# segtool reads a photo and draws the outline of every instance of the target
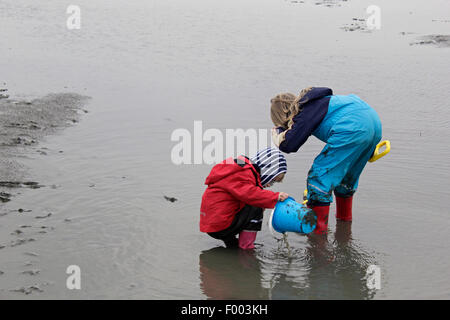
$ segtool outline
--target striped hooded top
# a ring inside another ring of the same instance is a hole
[[[271,182],[277,176],[282,173],[287,173],[287,164],[286,160],[284,156],[279,149],[273,147],[269,147],[256,152],[258,153],[249,160],[258,167],[260,171],[261,185],[264,186]]]

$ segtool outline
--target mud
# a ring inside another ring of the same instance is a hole
[[[164,197],[163,195],[164,199],[168,201],[173,203],[174,202],[178,200],[177,198],[173,197],[169,197],[164,195]]]
[[[27,238],[23,239],[20,239],[11,241],[9,245],[10,247],[14,247],[22,245],[27,243],[37,241],[33,238]]]
[[[51,213],[47,213],[49,214],[41,216],[37,216],[34,218],[39,219],[44,219],[49,217],[53,214]]]
[[[311,226],[316,225],[317,221],[317,217],[313,210],[309,210],[305,215],[303,219],[303,223],[311,225]]]
[[[24,223],[9,232],[9,239],[4,232],[1,238],[0,249],[4,254],[12,255],[11,250],[20,250],[34,243],[54,229],[54,227],[34,225],[33,219],[45,220],[51,217],[52,213],[41,212],[35,216],[27,215],[34,210],[27,208],[3,208],[2,204],[9,204],[17,196],[23,193],[28,189],[36,190],[45,187],[45,184],[31,180],[27,166],[23,164],[23,159],[29,159],[34,152],[44,156],[63,152],[59,150],[52,150],[41,145],[49,135],[58,134],[62,130],[79,122],[83,114],[87,113],[86,106],[89,100],[87,96],[71,93],[50,94],[42,97],[29,100],[17,99],[10,99],[6,89],[2,88],[0,98],[0,218],[4,219],[7,215],[24,217],[20,219]],[[0,292],[8,292],[27,295],[34,293],[42,293],[48,284],[35,284],[8,290],[3,287]],[[30,269],[19,272],[23,275],[34,277],[40,275],[40,269]],[[24,255],[36,257],[39,254],[25,251]],[[35,263],[27,262],[23,266],[30,266]],[[0,257],[2,262],[5,257]],[[1,270],[0,275],[5,274]]]
[[[18,181],[0,181],[0,187],[7,188],[18,188],[25,187],[33,189],[37,189],[43,187],[43,185],[41,185],[37,182],[31,181],[24,182]]]
[[[11,289],[10,292],[21,293],[27,295],[38,292],[43,292],[45,291],[41,288],[44,286],[48,285],[47,283],[45,284],[41,284],[39,285],[37,284],[25,287],[15,288],[17,289]]]
[[[27,270],[20,273],[22,274],[29,275],[33,276],[39,274],[40,272],[41,271],[36,269],[34,270]]]
[[[285,0],[288,2],[295,5],[298,4],[298,5],[303,4],[311,4],[317,6],[321,6],[330,8],[339,7],[348,2],[348,0],[318,0],[320,1],[314,0]]]
[[[81,114],[85,112],[85,107],[89,99],[88,97],[74,93],[61,93],[59,94],[50,94],[43,97],[29,100],[9,99],[4,94],[0,102],[0,202],[8,202],[12,200],[13,195],[11,190],[21,188],[37,189],[45,186],[38,182],[22,180],[26,177],[26,168],[20,163],[19,159],[38,146],[40,141],[50,134],[54,134],[60,130],[78,122]],[[35,150],[45,156],[46,152],[39,150]],[[1,91],[6,93],[7,89],[1,89]]]
[[[78,122],[80,117],[80,110],[87,104],[88,97],[73,93],[63,93],[59,94],[50,94],[41,98],[29,100],[22,100],[4,99],[0,100],[0,112],[2,116],[0,119],[0,126],[2,130],[0,137],[0,146],[12,147],[20,145],[30,145],[34,144],[47,135],[53,133],[58,129],[66,127],[72,123]]]
[[[431,45],[440,48],[449,48],[450,46],[450,35],[428,35],[420,37],[415,41],[410,44],[412,45]]]
[[[323,0],[319,1],[314,1],[314,4],[317,6],[322,6],[331,8],[338,7],[339,7],[348,2],[348,0]]]
[[[4,192],[0,192],[0,202],[8,202],[12,199],[9,198],[11,198],[11,194]]]
[[[353,18],[351,23],[345,24],[345,25],[341,27],[341,29],[347,32],[359,31],[362,32],[373,32],[367,28],[366,20],[361,18]]]

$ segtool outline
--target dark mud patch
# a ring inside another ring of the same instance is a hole
[[[309,210],[305,215],[302,222],[311,226],[315,226],[317,223],[317,216],[313,210]]]
[[[39,274],[40,272],[40,270],[36,269],[32,269],[34,270],[27,270],[20,273],[22,274],[34,276]]]
[[[10,201],[11,195],[11,194],[4,192],[0,192],[0,201],[1,203],[8,202]]]
[[[341,29],[347,32],[352,32],[356,31],[368,33],[373,31],[369,29],[368,29],[366,21],[366,19],[360,18],[352,18],[352,22],[344,25],[344,26],[341,27]]]
[[[347,0],[322,0],[320,1],[314,1],[314,4],[318,6],[323,6],[331,8],[335,7],[339,7],[342,6],[343,3],[347,3],[349,1]]]
[[[347,0],[300,0],[287,0],[285,1],[291,4],[302,4],[309,3],[318,6],[322,6],[331,8],[335,7],[339,7],[342,6],[343,3],[347,3],[349,1]]]
[[[38,182],[30,181],[25,182],[17,181],[0,181],[0,187],[7,188],[19,188],[24,187],[29,188],[36,189],[40,188],[45,186],[44,185],[40,185]]]
[[[79,121],[82,114],[86,113],[85,107],[90,97],[80,95],[75,93],[68,93],[50,94],[43,97],[29,100],[18,100],[10,99],[6,93],[8,89],[0,88],[0,199],[0,203],[10,202],[12,195],[11,189],[22,188],[29,188],[34,189],[44,187],[40,183],[26,179],[27,171],[18,158],[25,155],[29,156],[34,148],[34,153],[40,151],[41,154],[47,153],[42,148],[36,152],[37,145],[47,136],[56,133],[60,130],[73,125]]]
[[[18,229],[14,230],[11,234],[12,235],[20,235],[24,233],[22,230]]]
[[[12,247],[14,247],[26,244],[27,243],[37,241],[33,238],[28,238],[26,239],[21,239],[15,240],[10,242],[9,246]]]
[[[412,45],[431,45],[440,48],[449,48],[450,46],[450,35],[427,35],[418,38],[413,42],[409,44]]]
[[[51,214],[53,213],[48,213],[48,214],[41,216],[36,216],[35,219],[45,219],[53,215]]]
[[[44,97],[30,100],[20,100],[4,99],[0,100],[0,126],[2,130],[0,137],[0,146],[13,147],[19,145],[30,145],[37,142],[47,135],[53,133],[57,130],[71,125],[78,122],[84,107],[88,101],[88,97],[72,93],[62,93],[58,94],[50,94]]]
[[[9,90],[5,89],[0,89],[0,99],[5,99],[9,98],[9,96],[6,92]]]
[[[49,284],[42,284],[40,285],[36,284],[34,285],[21,287],[19,288],[9,290],[10,292],[21,293],[27,295],[34,293],[40,293],[44,292],[44,291],[42,287]]]
[[[165,195],[164,196],[163,195],[164,199],[168,201],[173,203],[174,202],[178,200],[178,199],[174,197],[170,197]]]
[[[20,208],[16,211],[20,213],[25,213],[32,212],[32,210],[30,209],[24,209]]]

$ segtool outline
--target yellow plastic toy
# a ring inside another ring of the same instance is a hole
[[[373,162],[379,159],[384,156],[390,152],[390,141],[386,140],[384,140],[377,145],[373,155],[368,161],[371,162]],[[380,153],[380,148],[384,147],[382,146],[385,146],[385,150],[384,151]]]
[[[307,198],[307,189],[304,190],[303,199],[304,201],[301,203],[304,205],[306,205],[308,201]]]

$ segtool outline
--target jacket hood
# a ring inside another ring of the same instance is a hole
[[[272,147],[268,147],[257,152],[255,156],[251,158],[251,162],[260,169],[260,177],[262,186],[272,182],[275,177],[282,173],[287,173],[287,165],[286,160],[284,156],[279,149]]]
[[[206,185],[210,185],[216,183],[221,180],[225,178],[238,172],[241,172],[245,170],[252,170],[254,174],[258,177],[258,183],[260,183],[259,174],[248,159],[244,157],[240,156],[238,159],[239,164],[235,162],[235,160],[231,157],[226,159],[220,163],[215,165],[206,179],[205,182]]]
[[[333,95],[333,93],[332,89],[325,87],[313,87],[310,91],[305,94],[299,102],[300,104],[304,104],[313,100],[319,99],[328,96]]]

